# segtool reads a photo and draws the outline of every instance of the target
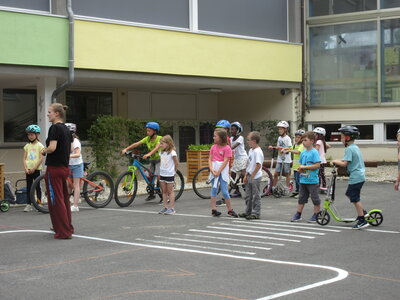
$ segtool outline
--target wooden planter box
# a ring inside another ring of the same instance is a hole
[[[192,181],[194,176],[198,170],[204,167],[208,167],[209,154],[209,150],[186,150],[188,175],[187,182],[191,182]],[[200,180],[206,180],[206,178],[200,178]]]

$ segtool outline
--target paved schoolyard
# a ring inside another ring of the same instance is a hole
[[[38,212],[24,213],[22,207],[14,207],[9,212],[0,214],[0,277],[2,281],[0,288],[0,299],[261,299],[397,299],[400,286],[400,277],[398,257],[400,220],[398,216],[399,195],[392,190],[392,184],[382,183],[367,183],[363,189],[364,203],[368,209],[381,208],[385,219],[382,225],[361,231],[350,230],[351,225],[333,222],[323,227],[315,224],[287,222],[295,211],[296,199],[264,197],[262,220],[249,221],[227,217],[215,218],[209,216],[209,201],[199,199],[190,191],[186,191],[176,205],[177,214],[173,216],[158,215],[159,206],[154,202],[146,202],[139,196],[129,208],[118,208],[114,202],[104,209],[83,208],[80,212],[73,214],[73,223],[77,232],[72,240],[54,240],[49,229],[50,223],[49,216]],[[353,216],[353,209],[343,195],[346,182],[338,181],[337,207],[346,215]],[[234,208],[239,211],[243,210],[243,199],[234,199]],[[312,210],[311,206],[305,208],[305,218],[309,217]]]

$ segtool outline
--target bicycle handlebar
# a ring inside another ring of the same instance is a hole
[[[144,154],[143,156],[143,154],[138,154],[131,151],[127,151],[126,153],[125,151],[125,155],[136,159],[143,159]]]

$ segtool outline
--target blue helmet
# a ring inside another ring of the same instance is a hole
[[[148,128],[158,131],[156,132],[160,131],[160,127],[158,123],[156,122],[150,122],[146,123],[146,128]]]
[[[230,129],[231,127],[231,125],[229,121],[225,120],[221,120],[217,122],[216,127],[222,128],[226,128]]]
[[[40,133],[41,131],[40,127],[37,125],[34,124],[30,125],[25,129],[26,133]]]

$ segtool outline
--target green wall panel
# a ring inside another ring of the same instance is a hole
[[[0,64],[7,64],[32,65],[42,66],[63,67],[68,67],[68,20],[63,18],[12,12],[0,11]]]

